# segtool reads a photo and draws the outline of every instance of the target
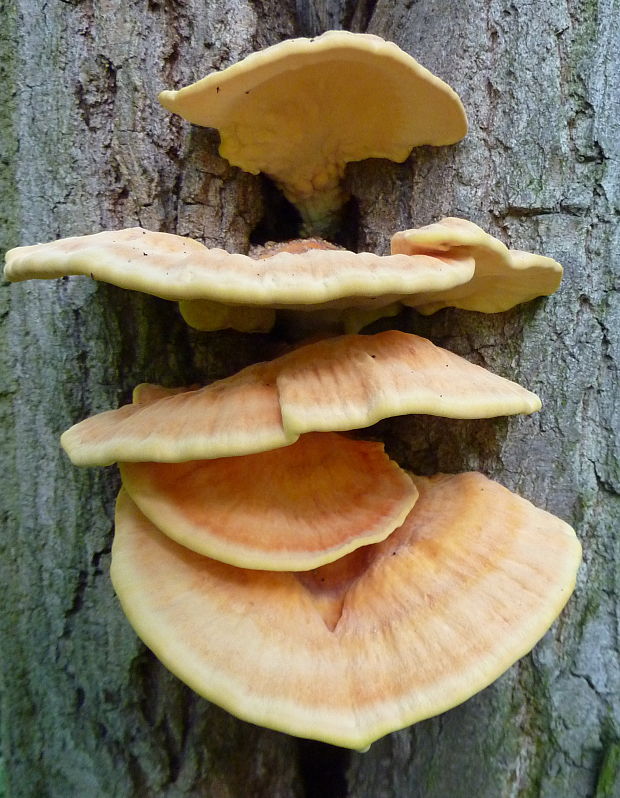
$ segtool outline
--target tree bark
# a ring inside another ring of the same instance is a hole
[[[235,170],[218,156],[216,134],[189,126],[160,109],[155,98],[160,89],[178,87],[285,37],[317,34],[330,26],[366,30],[394,41],[458,90],[469,113],[470,134],[454,148],[419,148],[405,164],[370,161],[349,166],[347,180],[356,203],[345,236],[359,248],[385,253],[391,233],[451,214],[470,218],[511,246],[553,256],[565,265],[564,283],[556,296],[492,316],[448,309],[426,319],[410,312],[380,324],[419,333],[540,393],[545,407],[534,417],[470,422],[408,417],[382,422],[374,430],[400,464],[419,473],[478,469],[575,525],[585,547],[576,595],[543,641],[493,685],[449,713],[387,736],[362,755],[299,740],[239,721],[198,697],[166,671],[134,636],[114,597],[108,574],[116,475],[113,469],[75,470],[58,449],[58,435],[78,419],[128,400],[132,386],[141,381],[181,384],[218,378],[277,351],[280,343],[271,336],[191,332],[170,303],[79,278],[5,286],[1,296],[3,465],[0,579],[5,595],[0,609],[3,755],[7,796],[196,798],[200,797],[446,798],[610,798],[620,796],[620,670],[618,639],[620,480],[618,370],[620,150],[620,9],[616,0],[462,0],[359,0],[247,0],[130,4],[111,0],[51,1],[0,0],[0,82],[9,90],[0,110],[0,246],[6,247],[137,224],[187,235],[230,250],[246,251],[254,231],[278,229],[265,181]]]

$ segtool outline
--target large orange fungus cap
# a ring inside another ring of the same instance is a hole
[[[537,642],[564,606],[573,588],[581,550],[571,527],[479,474],[469,474],[413,479],[421,496],[402,526],[382,542],[359,549],[329,565],[302,573],[255,571],[236,568],[202,556],[170,540],[143,516],[126,494],[119,496],[112,560],[112,580],[126,614],[136,632],[170,670],[200,694],[242,718],[270,728],[360,750],[387,733],[449,709],[488,685]]]

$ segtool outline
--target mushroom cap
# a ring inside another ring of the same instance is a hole
[[[369,426],[384,418],[412,413],[454,418],[482,418],[534,412],[541,408],[539,397],[515,383],[498,376],[416,335],[391,330],[371,336],[353,335],[327,339],[284,356],[277,380],[283,423],[286,430],[300,434],[309,431],[348,430]]]
[[[438,257],[393,255],[383,256],[337,249],[310,249],[301,253],[280,252],[267,258],[256,259],[242,254],[232,254],[220,249],[210,249],[194,240],[172,234],[148,231],[137,227],[15,248],[6,253],[5,278],[12,281],[52,278],[81,274],[125,288],[152,294],[168,300],[184,300],[186,312],[191,314],[191,301],[202,300],[217,303],[273,308],[318,309],[329,307],[358,307],[386,305],[398,298],[429,291],[447,290],[470,280],[474,272],[474,262],[470,256],[445,257],[441,252]]]
[[[281,449],[252,455],[179,463],[120,463],[123,486],[142,512],[163,532],[180,544],[197,552],[229,564],[252,569],[300,571],[311,569],[332,561],[361,546],[383,540],[402,523],[417,499],[417,491],[408,475],[385,454],[382,443],[350,439],[335,433],[311,433],[300,437],[296,443]]]
[[[342,431],[365,427],[387,417],[415,412],[454,418],[481,418],[533,412],[541,408],[537,395],[415,335],[390,330],[373,336],[346,335],[304,346],[272,361],[253,365],[228,378],[196,390],[182,392],[157,401],[128,405],[90,417],[66,431],[60,441],[75,465],[107,465],[114,462],[178,462],[250,454],[289,445],[303,433],[317,431]]]
[[[573,589],[581,548],[569,525],[476,473],[414,479],[421,496],[403,525],[383,542],[359,549],[329,565],[304,573],[249,571],[222,564],[179,546],[156,529],[125,494],[119,497],[111,569],[113,583],[131,625],[162,662],[196,692],[245,720],[296,735],[360,750],[382,735],[450,709],[485,687],[534,646],[558,615]]]
[[[537,297],[550,295],[559,287],[562,276],[562,266],[551,258],[522,251],[510,250],[502,243],[470,221],[453,217],[448,217],[425,227],[399,232],[394,235],[391,242],[392,254],[410,255],[423,254],[453,257],[468,255],[475,259],[475,273],[470,281],[440,292],[430,291],[402,301],[424,314],[431,314],[445,307],[453,307],[490,313],[500,312]]]
[[[315,39],[291,39],[250,55],[240,62],[178,91],[164,91],[158,96],[162,106],[195,124],[219,129],[221,139],[220,154],[232,164],[254,174],[264,172],[280,184],[289,200],[298,203],[338,182],[347,162],[384,157],[399,162],[406,160],[413,146],[453,144],[467,134],[467,118],[456,92],[394,44],[373,35],[330,30]]]
[[[182,388],[159,398],[151,387],[140,389],[138,401],[88,418],[72,427],[61,436],[61,444],[75,465],[108,465],[115,462],[177,462],[252,454],[287,446],[299,439],[297,434],[287,432],[283,426],[274,375],[269,363],[260,363],[245,369],[232,377],[215,382],[205,388],[190,390]]]

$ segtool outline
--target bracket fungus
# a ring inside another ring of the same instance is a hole
[[[254,174],[262,172],[271,177],[300,212],[306,234],[326,235],[336,226],[346,195],[340,183],[347,163],[372,158],[385,158],[402,163],[416,145],[451,145],[464,137],[467,131],[466,115],[457,93],[392,42],[387,42],[377,36],[330,30],[317,38],[288,40],[251,55],[239,62],[178,91],[162,91],[158,98],[164,107],[195,124],[220,130],[220,154],[232,164]]]
[[[198,389],[138,385],[131,404],[87,418],[64,433],[61,443],[76,465],[120,464],[123,486],[118,498],[111,574],[123,608],[136,632],[169,669],[199,693],[240,717],[276,730],[361,750],[382,735],[451,708],[485,687],[535,644],[560,612],[573,588],[582,550],[571,527],[478,473],[415,478],[390,460],[379,443],[351,439],[336,433],[366,427],[385,417],[413,413],[468,419],[537,412],[538,396],[417,336],[391,330],[372,336],[348,335],[312,343]],[[12,281],[80,274],[180,302],[183,318],[200,329],[270,330],[278,312],[336,321],[349,332],[406,304],[426,314],[448,306],[494,313],[557,289],[563,268],[550,258],[512,250],[465,219],[447,218],[435,224],[394,234],[390,255],[358,254],[316,241],[290,242],[257,258],[208,248],[189,238],[135,228],[16,248],[7,253],[5,276]],[[337,225],[346,196],[341,183],[346,163],[373,157],[404,161],[417,144],[454,144],[466,134],[466,114],[455,92],[395,45],[372,35],[332,31],[313,39],[295,39],[273,46],[179,91],[161,92],[161,104],[189,121],[220,130],[222,156],[248,172],[268,174],[298,208],[306,231],[325,235]]]
[[[539,411],[541,402],[535,394],[415,335],[392,330],[369,336],[351,335],[324,340],[295,349],[275,360],[247,367],[231,377],[201,388],[104,412],[80,422],[64,433],[60,441],[75,465],[108,465],[114,462],[177,462],[250,454],[290,445],[306,432],[350,430],[365,427],[387,417],[412,413],[458,418],[483,418]]]
[[[454,476],[414,477],[420,496],[403,525],[382,542],[359,549],[329,565],[305,573],[250,571],[223,564],[186,549],[162,534],[123,492],[118,499],[111,576],[126,615],[137,633],[169,669],[200,694],[242,718],[270,728],[359,750],[387,733],[449,709],[485,687],[534,646],[554,620],[572,592],[581,549],[570,526],[481,475],[473,473]]]
[[[304,330],[315,326],[356,332],[375,319],[398,312],[401,303],[427,314],[448,306],[495,313],[536,297],[553,293],[561,282],[562,266],[550,258],[510,249],[466,219],[448,218],[426,227],[396,233],[392,239],[392,255],[382,256],[367,252],[355,253],[315,240],[287,242],[254,257],[206,247],[197,241],[177,235],[130,228],[15,248],[6,254],[5,277],[12,281],[84,275],[126,288],[149,293],[165,299],[179,301],[181,312],[188,324],[203,331],[230,327],[245,332],[270,330],[278,313],[287,314],[292,325]]]
[[[267,331],[274,323],[276,309],[304,311],[332,310],[341,313],[354,309],[377,311],[404,297],[437,291],[447,291],[471,279],[474,272],[474,260],[468,254],[455,256],[399,255],[378,256],[372,253],[355,253],[337,248],[295,247],[292,252],[282,248],[267,257],[256,258],[219,249],[210,249],[195,240],[172,234],[148,231],[138,227],[64,239],[11,249],[6,256],[5,276],[8,280],[51,279],[69,275],[84,275],[122,287],[147,293],[166,299],[180,301],[184,319],[193,326],[205,330],[233,327],[242,331]]]
[[[123,486],[140,510],[165,534],[190,549],[226,563],[252,569],[297,571],[308,570],[340,558],[356,548],[382,540],[403,522],[418,497],[411,479],[385,453],[382,443],[349,439],[334,433],[313,433],[299,437],[297,442],[283,449],[244,456],[177,463],[134,462],[120,464]]]
[[[502,243],[471,222],[460,218],[448,217],[428,226],[396,233],[391,239],[391,250],[393,254],[409,255],[422,254],[456,257],[460,254],[473,257],[475,264],[475,273],[470,281],[441,292],[430,291],[413,299],[405,299],[402,303],[413,306],[420,313],[431,314],[445,307],[454,307],[488,313],[494,313],[510,309],[516,305],[538,297],[551,295],[559,287],[562,277],[562,266],[552,258],[517,250],[510,250]]]

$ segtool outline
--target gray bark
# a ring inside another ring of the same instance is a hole
[[[392,232],[452,214],[474,220],[510,245],[556,257],[566,268],[559,294],[496,316],[446,310],[428,319],[405,313],[387,325],[419,333],[540,393],[545,409],[533,418],[468,422],[408,417],[380,423],[375,430],[401,464],[421,473],[477,468],[577,526],[586,557],[573,600],[540,645],[493,685],[457,709],[377,741],[363,756],[307,743],[244,723],[200,699],[168,673],[136,639],[118,607],[108,577],[113,505],[118,482],[114,469],[77,470],[59,452],[58,435],[78,419],[128,400],[132,385],[147,380],[173,385],[221,377],[276,351],[279,343],[267,336],[194,333],[185,328],[170,303],[79,278],[4,287],[0,301],[4,336],[0,409],[3,428],[2,538],[0,542],[2,742],[8,796],[162,797],[311,796],[462,798],[610,798],[620,795],[620,670],[618,636],[620,454],[618,440],[618,324],[620,109],[620,9],[614,0],[466,0],[263,2],[244,0],[135,4],[98,0],[80,2],[0,0],[0,83],[9,89],[0,111],[1,247],[137,224],[192,236],[210,244],[243,251],[265,210],[262,181],[230,167],[217,154],[217,137],[169,117],[154,100],[160,88],[179,86],[282,38],[344,26],[390,38],[458,89],[469,112],[471,134],[455,148],[421,148],[404,165],[370,162],[350,166],[347,178],[359,211],[347,234],[362,249],[385,251]]]

